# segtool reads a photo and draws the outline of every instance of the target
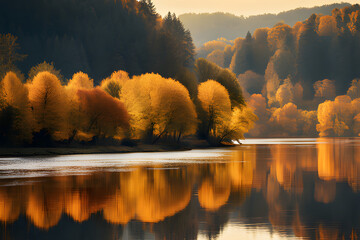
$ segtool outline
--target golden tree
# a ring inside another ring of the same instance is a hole
[[[217,138],[221,137],[223,131],[225,126],[230,122],[231,118],[231,104],[228,92],[221,84],[213,80],[209,80],[205,82],[200,84],[198,88],[198,98],[200,102],[201,107],[204,112],[201,117],[201,130],[205,138],[212,137]]]
[[[118,98],[119,98],[122,85],[127,81],[130,80],[128,73],[120,70],[121,71],[116,71],[108,78],[104,79],[101,83],[100,87],[109,94],[113,97]]]
[[[45,134],[49,134],[54,137],[63,134],[66,126],[64,121],[67,119],[68,109],[67,99],[65,91],[58,78],[54,75],[48,72],[39,72],[34,78],[32,82],[28,85],[29,91],[29,98],[33,111],[36,127],[36,131],[44,131]]]
[[[157,74],[146,74],[134,78],[123,85],[121,99],[125,104],[131,117],[131,128],[135,138],[150,137],[154,143],[161,137],[170,134],[179,138],[183,135],[195,133],[196,125],[196,113],[194,105],[190,99],[188,91],[183,85],[176,81],[171,79],[166,79]],[[153,140],[154,135],[155,139]]]
[[[33,122],[30,105],[28,94],[28,90],[22,83],[15,73],[11,72],[8,72],[2,81],[2,92],[4,104],[11,107],[16,111],[16,115],[13,123],[11,127],[16,133],[15,137],[17,141],[25,141],[30,142],[32,139],[32,132]]]
[[[68,83],[65,87],[69,108],[68,120],[66,121],[67,125],[67,129],[70,140],[74,139],[78,134],[82,134],[79,131],[85,120],[85,117],[80,110],[79,100],[78,98],[77,91],[80,89],[91,89],[94,87],[93,80],[89,78],[87,74],[82,72],[78,72],[73,75],[72,79],[70,79]]]
[[[239,108],[237,107],[233,109],[231,119],[227,126],[220,137],[220,142],[225,141],[230,141],[234,140],[239,142],[240,139],[244,139],[244,133],[247,133],[254,126],[254,122],[258,120],[258,118],[253,112],[251,108],[245,107]]]

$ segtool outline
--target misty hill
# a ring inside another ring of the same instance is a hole
[[[283,22],[291,26],[292,26],[297,22],[306,20],[312,13],[327,15],[331,15],[331,11],[335,8],[342,8],[351,4],[346,3],[341,3],[337,4],[326,5],[310,8],[300,8],[275,14],[268,14],[256,15],[248,17],[238,16],[227,13],[208,13],[196,14],[192,13],[184,14],[179,16],[185,27],[190,30],[195,44],[198,47],[206,42],[217,39],[222,37],[231,40],[241,36],[245,36],[248,31],[253,32],[255,29],[263,27],[272,27],[279,22]]]

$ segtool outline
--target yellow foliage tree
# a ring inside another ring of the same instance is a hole
[[[120,97],[120,93],[122,85],[129,80],[130,80],[128,73],[120,70],[121,71],[115,71],[110,77],[103,80],[100,85],[101,88],[113,97],[118,98]]]
[[[16,110],[16,116],[13,123],[12,129],[14,129],[16,133],[15,136],[16,140],[21,142],[23,141],[30,142],[32,139],[32,132],[33,122],[30,105],[28,94],[28,90],[20,80],[14,72],[8,72],[5,76],[2,82],[3,94],[4,103],[8,106],[10,106]]]
[[[74,89],[76,90],[81,88],[86,89],[90,89],[94,87],[93,80],[89,78],[89,77],[87,74],[80,71],[80,72],[74,74],[72,78],[73,79],[70,79],[66,87],[68,89]]]
[[[178,139],[183,135],[192,134],[196,131],[197,117],[194,104],[191,100],[187,89],[180,83],[172,79],[166,79],[157,74],[146,74],[134,78],[123,85],[121,93],[121,99],[125,104],[131,117],[130,124],[134,137],[138,138],[145,137],[148,133],[154,143],[163,136],[172,135]]]
[[[350,97],[346,95],[336,97],[334,101],[326,101],[320,104],[318,108],[318,118],[319,124],[317,125],[317,129],[320,133],[320,137],[327,136],[342,136],[350,134],[350,130],[357,134],[356,130],[357,118],[356,116],[360,113],[360,99],[356,99],[352,101]]]
[[[221,138],[226,127],[231,119],[231,104],[228,92],[227,92],[226,88],[219,83],[213,80],[209,80],[205,82],[200,84],[198,88],[198,99],[204,112],[201,117],[201,130],[205,138],[213,137],[216,139]]]
[[[254,122],[258,120],[258,118],[250,108],[246,107],[239,108],[237,107],[233,109],[232,113],[231,120],[228,125],[228,126],[224,131],[220,139],[220,142],[225,141],[230,141],[234,140],[239,142],[240,139],[244,139],[244,133],[247,133],[254,126]]]
[[[36,131],[44,131],[44,134],[48,134],[56,138],[60,138],[64,137],[62,135],[66,126],[65,121],[67,118],[68,111],[68,107],[66,95],[64,89],[59,80],[56,76],[48,72],[39,72],[34,78],[32,82],[28,85],[29,91],[29,98],[33,111],[36,127]]]

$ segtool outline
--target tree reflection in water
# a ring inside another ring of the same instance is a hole
[[[360,231],[360,196],[358,192],[360,180],[360,142],[347,139],[318,139],[317,144],[301,145],[250,145],[237,148],[221,156],[222,160],[211,163],[193,164],[177,163],[170,166],[154,165],[134,167],[128,171],[121,170],[101,171],[86,175],[64,176],[54,176],[26,179],[4,179],[0,181],[0,205],[1,239],[82,239],[111,239],[126,236],[137,239],[197,239],[200,234],[210,239],[219,237],[228,224],[234,223],[252,228],[265,224],[268,231],[278,232],[282,237],[293,236],[314,239],[357,239]]]

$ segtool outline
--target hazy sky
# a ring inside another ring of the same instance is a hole
[[[159,14],[164,15],[169,11],[176,13],[177,15],[190,12],[198,13],[203,12],[229,12],[238,15],[242,15],[246,16],[265,13],[275,13],[300,7],[311,7],[325,4],[338,3],[342,1],[324,0],[316,0],[318,1],[310,0],[219,0],[153,0],[153,1]],[[343,2],[355,3],[359,3],[359,0],[349,0]]]

